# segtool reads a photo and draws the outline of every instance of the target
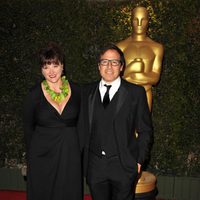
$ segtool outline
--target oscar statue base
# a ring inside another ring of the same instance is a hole
[[[156,178],[153,174],[149,173],[151,172],[143,171],[136,185],[135,190],[135,200],[155,200],[156,192]]]

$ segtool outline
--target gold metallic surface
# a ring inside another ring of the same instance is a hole
[[[149,17],[147,9],[143,7],[137,7],[132,10],[132,33],[129,37],[124,40],[120,41],[117,45],[123,52],[125,57],[126,63],[126,67],[123,78],[130,82],[141,85],[145,88],[147,97],[148,105],[151,112],[152,106],[152,86],[157,84],[160,78],[161,67],[162,63],[163,55],[164,52],[162,44],[156,42],[149,38],[146,33],[148,27]]]
[[[149,20],[149,15],[147,9],[144,7],[137,7],[132,10],[132,34],[127,38],[119,42],[117,45],[123,52],[125,57],[126,63],[126,67],[124,73],[123,78],[130,82],[140,85],[144,87],[146,92],[148,104],[150,111],[152,110],[152,86],[156,85],[160,78],[161,69],[163,56],[164,52],[163,45],[154,41],[147,36],[147,31]],[[155,189],[156,177],[152,174],[143,170],[136,186],[135,193],[142,193],[149,192]]]
[[[153,191],[155,188],[156,181],[156,177],[152,174],[146,171],[143,171],[141,177],[138,181],[138,182],[136,186],[135,192],[136,194],[141,193],[145,193]]]

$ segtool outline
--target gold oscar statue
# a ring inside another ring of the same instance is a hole
[[[132,33],[129,37],[124,40],[120,41],[117,45],[123,52],[125,57],[126,63],[126,67],[124,73],[123,78],[130,82],[140,85],[144,87],[146,92],[148,104],[150,111],[152,110],[152,86],[156,85],[160,78],[161,68],[164,50],[162,45],[154,41],[147,36],[147,31],[149,20],[148,10],[144,7],[137,7],[132,10]],[[140,177],[136,186],[136,194],[139,193],[149,192],[155,189],[156,177],[152,174],[146,171],[143,171]]]
[[[145,88],[149,107],[151,112],[152,106],[152,85],[156,85],[158,83],[160,76],[162,62],[163,56],[163,46],[149,38],[146,33],[148,27],[149,17],[147,9],[143,7],[137,7],[132,10],[132,33],[129,37],[124,40],[119,42],[117,45],[123,52],[125,57],[126,63],[126,68],[124,72],[124,79],[130,82],[141,85]]]

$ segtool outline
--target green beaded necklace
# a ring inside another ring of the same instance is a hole
[[[52,100],[56,102],[57,103],[59,103],[64,100],[67,95],[68,95],[69,91],[69,83],[65,76],[64,76],[61,78],[62,82],[62,86],[60,88],[61,92],[59,93],[56,92],[51,89],[50,88],[46,80],[45,79],[42,83],[44,87],[44,88],[50,96]]]

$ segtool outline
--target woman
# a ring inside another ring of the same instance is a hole
[[[77,123],[79,115],[80,105],[80,91],[77,85],[67,80],[65,76],[62,76],[64,71],[63,60],[63,54],[58,45],[52,43],[40,51],[39,58],[42,75],[44,76],[44,80],[39,84],[32,88],[25,102],[24,117],[25,135],[27,146],[27,160],[28,164],[27,187],[27,196],[28,200],[78,200],[82,199],[81,177],[81,168],[80,151],[77,130]]]

